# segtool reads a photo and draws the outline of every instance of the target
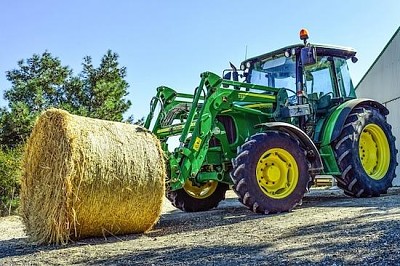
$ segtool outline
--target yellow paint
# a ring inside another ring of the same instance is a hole
[[[218,181],[209,181],[199,186],[194,185],[191,180],[186,180],[186,181],[183,187],[186,192],[192,197],[198,199],[204,199],[212,195],[215,191],[218,185]]]
[[[196,151],[198,151],[200,148],[202,142],[201,138],[197,137],[196,136],[195,144],[194,142],[193,149]]]
[[[379,180],[383,178],[386,174],[389,167],[390,161],[390,149],[388,141],[386,136],[384,132],[381,127],[375,124],[367,124],[363,130],[360,136],[359,143],[359,154],[361,161],[363,167],[368,176],[375,180]]]
[[[264,152],[258,161],[256,169],[256,178],[259,186],[264,194],[271,198],[278,199],[282,199],[288,197],[295,189],[298,183],[299,177],[299,171],[297,163],[293,156],[289,152],[284,149],[278,148],[274,148]]]

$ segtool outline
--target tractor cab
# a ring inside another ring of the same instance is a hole
[[[289,95],[287,105],[299,105],[308,104],[310,107],[310,113],[315,116],[326,114],[332,108],[349,99],[356,98],[354,87],[349,72],[347,61],[349,59],[356,63],[356,51],[351,48],[323,45],[315,45],[307,42],[308,34],[306,30],[301,30],[301,39],[304,40],[304,44],[297,44],[286,47],[258,56],[248,59],[241,63],[241,69],[245,78],[247,83],[262,85],[275,88],[282,88],[286,90]]]

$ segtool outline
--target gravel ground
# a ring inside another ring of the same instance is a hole
[[[391,189],[388,194],[378,198],[356,199],[347,197],[339,190],[314,190],[305,196],[302,206],[296,208],[293,212],[266,216],[252,213],[239,203],[231,190],[227,195],[227,200],[223,201],[217,209],[200,213],[184,213],[172,207],[169,203],[165,201],[163,214],[159,222],[152,231],[146,234],[103,238],[86,239],[66,246],[37,246],[28,243],[20,218],[16,216],[0,218],[0,265],[57,265],[61,264],[90,265],[112,265],[119,264],[142,265],[327,265],[400,265],[400,248],[399,244],[400,228],[400,188]]]

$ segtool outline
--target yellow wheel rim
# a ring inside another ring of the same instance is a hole
[[[215,191],[218,185],[218,181],[209,181],[199,186],[193,185],[192,181],[188,180],[187,179],[183,187],[187,194],[194,198],[199,199],[204,199],[212,195]]]
[[[291,154],[285,150],[280,148],[274,148],[265,152],[258,161],[256,169],[256,178],[259,185],[264,194],[271,198],[280,199],[287,197],[293,192],[297,185],[299,177],[299,172],[297,162]]]
[[[388,141],[386,136],[384,132],[381,127],[375,124],[368,124],[363,130],[360,136],[359,147],[359,154],[361,161],[363,167],[368,176],[375,180],[379,180],[383,178],[387,172],[390,162],[390,149]]]

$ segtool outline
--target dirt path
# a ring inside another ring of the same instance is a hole
[[[142,265],[288,265],[292,264],[345,265],[353,264],[360,265],[400,265],[400,189],[396,187],[380,198],[355,199],[344,196],[339,190],[314,190],[304,198],[302,206],[289,213],[266,216],[255,214],[249,211],[239,203],[232,192],[227,193],[228,198],[216,210],[200,213],[185,213],[175,209],[166,201],[164,208],[164,213],[154,230],[145,235],[131,235],[119,237],[88,239],[64,247],[50,246],[36,246],[28,244],[20,219],[16,216],[0,218],[0,264],[23,265],[43,265],[75,264],[94,265],[100,264],[109,265],[121,264]]]

